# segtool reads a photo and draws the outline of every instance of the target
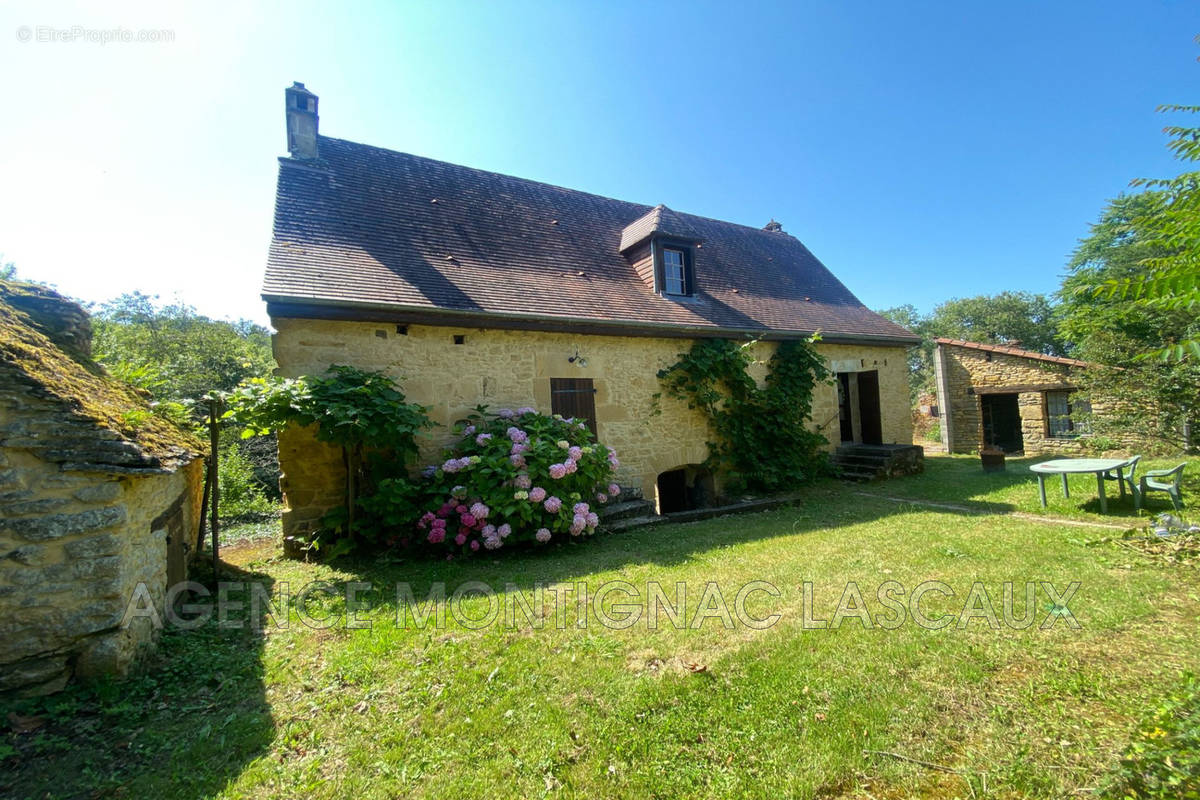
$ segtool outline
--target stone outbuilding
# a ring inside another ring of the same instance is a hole
[[[0,281],[0,693],[45,693],[61,689],[71,677],[126,672],[157,634],[146,617],[125,618],[131,600],[153,602],[161,614],[168,585],[185,580],[188,560],[196,545],[203,485],[203,451],[198,441],[152,412],[146,399],[133,389],[110,378],[90,357],[91,329],[87,312],[63,296],[42,287]]]
[[[843,445],[912,447],[912,423],[908,390],[907,350],[920,338],[866,308],[802,243],[774,220],[760,228],[590,194],[318,134],[318,97],[299,83],[285,90],[289,157],[280,158],[274,226],[262,295],[275,330],[274,351],[282,376],[323,374],[335,363],[382,371],[397,379],[410,400],[430,407],[433,420],[446,426],[482,403],[494,408],[527,406],[585,420],[600,441],[615,448],[622,460],[621,483],[668,510],[685,509],[713,493],[704,467],[711,433],[701,412],[661,393],[657,374],[703,337],[758,341],[755,359],[768,360],[779,342],[822,334],[817,349],[837,378],[813,393],[813,425],[833,449]],[[288,429],[279,436],[287,535],[311,533],[324,513],[341,502],[344,470],[341,454],[305,430]],[[449,435],[429,442],[422,456],[434,460]]]
[[[935,363],[938,415],[941,421],[942,440],[949,453],[969,453],[992,447],[1008,453],[1042,454],[1079,453],[1084,449],[1081,437],[1088,433],[1087,420],[1092,411],[1090,401],[1077,395],[1079,371],[1088,367],[1088,362],[1005,346],[936,338]]]

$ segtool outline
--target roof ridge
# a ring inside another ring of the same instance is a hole
[[[1017,356],[1081,366],[1094,366],[1091,362],[1085,361],[1064,356],[1057,356],[1005,345],[994,344],[942,337],[935,337],[934,342],[940,344],[946,344],[980,350],[1004,353]]]
[[[379,146],[322,134],[317,138],[350,145],[454,167],[485,175],[499,177],[524,183],[599,199],[610,202],[639,207],[643,209],[640,215],[629,222],[633,222],[660,208],[681,216],[701,221],[743,228],[753,233],[776,235],[781,232],[766,231],[762,227],[678,210],[661,203],[653,205],[618,198],[574,188],[486,169]],[[793,239],[797,238],[784,230],[780,231]]]

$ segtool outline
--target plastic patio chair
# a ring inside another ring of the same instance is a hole
[[[1135,498],[1139,506],[1147,491],[1162,491],[1168,493],[1172,500],[1176,511],[1182,511],[1182,500],[1181,491],[1182,477],[1186,461],[1171,469],[1147,471],[1141,479],[1139,496]],[[1174,480],[1158,480],[1172,478]]]
[[[1117,480],[1120,492],[1120,497],[1124,499],[1126,486],[1137,503],[1138,489],[1135,479],[1137,467],[1142,456],[1138,455],[1131,458],[1123,464],[1116,468],[1103,473],[1103,479],[1111,481]]]

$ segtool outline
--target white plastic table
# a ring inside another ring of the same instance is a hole
[[[1061,474],[1064,497],[1069,498],[1068,474],[1096,473],[1101,513],[1107,513],[1104,473],[1123,467],[1127,463],[1127,459],[1102,459],[1076,458],[1074,459],[1058,459],[1032,465],[1028,468],[1038,476],[1039,492],[1042,507],[1046,507],[1045,478],[1047,474]]]

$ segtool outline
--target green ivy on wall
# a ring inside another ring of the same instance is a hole
[[[781,341],[768,363],[769,370],[764,387],[759,388],[747,369],[754,363],[753,349],[758,340],[740,343],[725,339],[699,339],[679,361],[657,373],[668,395],[685,400],[689,407],[703,411],[716,440],[709,442],[708,468],[725,473],[729,491],[782,492],[819,474],[828,462],[820,449],[825,439],[807,427],[812,415],[813,391],[818,384],[828,382],[830,374],[812,344],[818,337],[807,340]]]

